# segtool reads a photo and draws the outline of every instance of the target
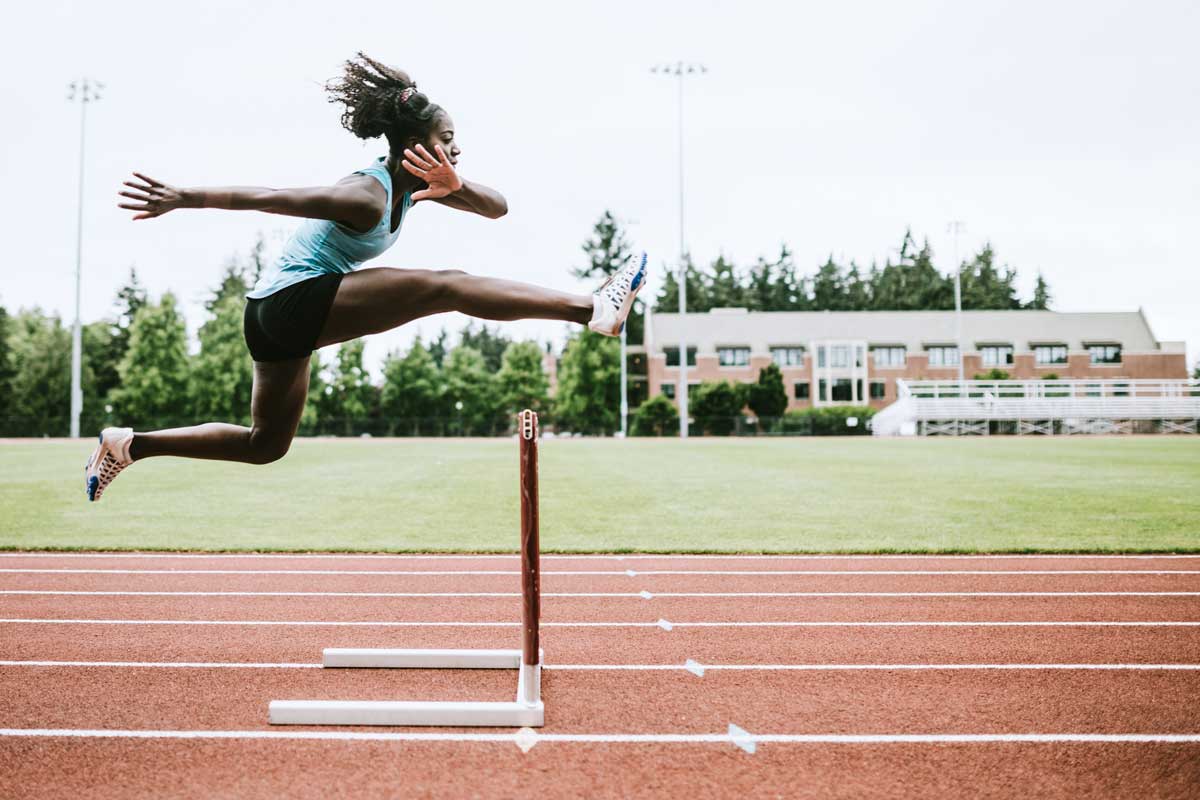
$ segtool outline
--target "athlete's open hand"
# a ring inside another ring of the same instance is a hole
[[[436,157],[432,156],[423,145],[417,144],[415,150],[407,148],[404,152],[405,158],[401,163],[407,171],[423,180],[428,184],[427,188],[412,194],[413,202],[429,199],[435,199],[448,196],[462,188],[463,183],[440,144],[435,146]]]
[[[135,181],[124,181],[123,185],[129,189],[118,192],[120,196],[137,201],[137,203],[118,203],[119,207],[141,213],[133,217],[134,220],[148,219],[160,216],[176,208],[184,207],[184,196],[181,190],[134,171]]]

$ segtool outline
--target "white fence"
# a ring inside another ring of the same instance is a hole
[[[875,416],[872,422],[875,435],[950,434],[987,434],[992,421],[1010,422],[1015,433],[1097,433],[1145,430],[1133,421],[1151,421],[1158,424],[1152,428],[1165,433],[1200,432],[1200,381],[1115,379],[1102,380],[906,381],[897,379],[898,400]]]

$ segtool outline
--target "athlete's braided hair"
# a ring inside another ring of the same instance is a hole
[[[357,137],[367,139],[385,136],[392,150],[400,150],[412,137],[422,141],[427,137],[441,108],[419,91],[407,73],[383,64],[359,52],[355,59],[346,61],[343,76],[328,82],[326,88],[331,103],[341,103],[346,107],[341,117],[341,124]]]

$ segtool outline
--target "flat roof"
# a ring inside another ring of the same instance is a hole
[[[684,333],[690,346],[707,353],[724,346],[749,346],[754,353],[767,353],[770,347],[793,345],[806,346],[813,340],[834,339],[864,340],[870,345],[896,345],[916,352],[937,344],[955,345],[955,311],[881,311],[751,312],[744,309],[715,309],[709,312],[686,314],[654,312],[651,316],[648,343],[656,353],[671,345]],[[1032,310],[962,311],[963,341],[969,351],[986,344],[1010,344],[1018,351],[1026,351],[1035,344],[1064,344],[1073,352],[1093,343],[1114,343],[1133,353],[1160,349],[1141,312],[1063,312]]]

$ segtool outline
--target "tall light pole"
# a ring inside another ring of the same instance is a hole
[[[652,73],[674,76],[677,81],[678,113],[679,197],[679,270],[678,275],[680,327],[679,362],[680,377],[678,394],[680,421],[680,438],[687,438],[689,413],[688,402],[686,323],[686,302],[687,252],[685,239],[684,152],[684,105],[684,76],[707,73],[707,68],[702,64],[678,61],[673,64],[657,65],[651,68]]]
[[[80,420],[83,404],[81,381],[82,346],[81,341],[81,277],[84,177],[86,130],[86,113],[88,104],[101,99],[100,93],[105,84],[85,78],[69,83],[68,101],[79,100],[81,107],[81,125],[78,194],[77,243],[75,279],[75,315],[73,329],[71,391],[70,407],[71,411],[70,436],[77,439],[80,435]]]
[[[958,350],[958,380],[960,384],[959,391],[963,391],[961,385],[964,380],[964,366],[963,362],[964,352],[962,337],[962,310],[961,287],[961,264],[959,260],[958,239],[959,235],[965,228],[965,223],[959,220],[949,222],[947,229],[953,236],[953,243],[955,302],[956,318],[955,316],[956,343]]]

